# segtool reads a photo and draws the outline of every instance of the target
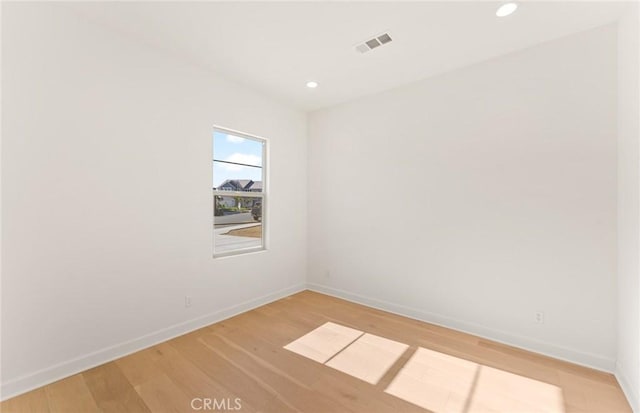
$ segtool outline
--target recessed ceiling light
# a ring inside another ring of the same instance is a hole
[[[496,16],[500,17],[504,17],[509,15],[513,13],[518,7],[519,6],[515,3],[511,2],[512,3],[507,3],[500,6],[496,12]]]
[[[318,83],[314,81],[310,81],[306,83],[306,86],[309,88],[316,88],[318,85]]]

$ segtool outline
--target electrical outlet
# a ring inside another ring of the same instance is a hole
[[[540,312],[540,311],[535,313],[535,322],[540,324],[544,323],[544,312]]]
[[[326,279],[330,279],[331,277],[331,272],[330,270],[326,270],[325,273],[325,277]]]
[[[189,296],[185,296],[185,308],[186,308],[190,307],[192,303],[191,302],[191,297]]]

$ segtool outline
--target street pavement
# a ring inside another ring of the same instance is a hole
[[[220,226],[224,226],[232,224],[241,224],[256,223],[252,216],[250,212],[245,212],[247,213],[242,213],[229,215],[217,216],[214,217],[214,221],[216,228]]]

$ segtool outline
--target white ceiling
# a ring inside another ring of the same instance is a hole
[[[623,2],[568,2],[564,1],[544,2],[521,1],[518,10],[511,17],[497,18],[494,13],[501,3],[484,1],[412,2],[387,1],[383,2],[209,2],[75,3],[69,6],[94,20],[147,42],[304,110],[311,110],[336,104],[395,87],[553,39],[615,21],[626,10]],[[393,43],[364,54],[357,53],[352,46],[386,30],[393,36]],[[304,84],[309,80],[317,80],[321,85],[316,89],[307,89]]]

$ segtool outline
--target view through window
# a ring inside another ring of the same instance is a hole
[[[264,249],[265,167],[264,163],[266,142],[262,139],[245,134],[214,127],[213,136],[213,186],[214,242],[214,256],[228,255]]]

